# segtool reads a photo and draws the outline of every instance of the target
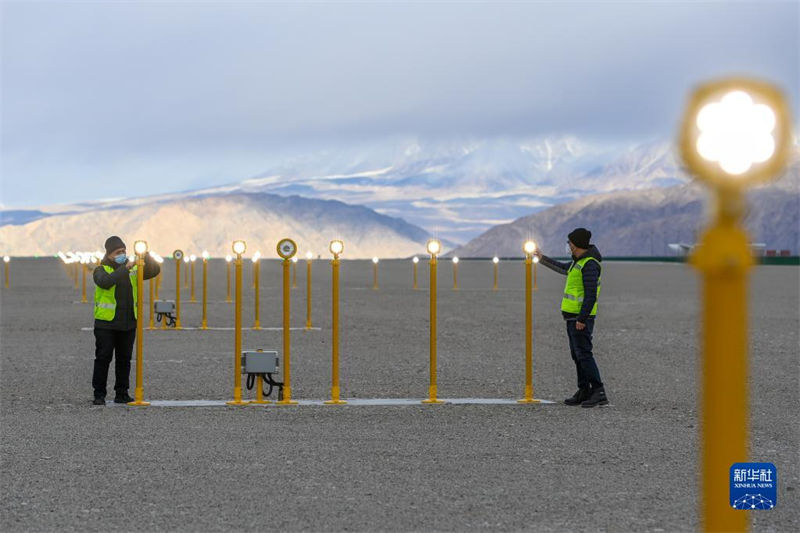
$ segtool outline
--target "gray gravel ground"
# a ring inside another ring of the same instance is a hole
[[[126,408],[90,406],[93,334],[79,328],[91,325],[91,305],[77,303],[79,295],[55,259],[13,261],[12,288],[2,291],[1,325],[2,477],[0,524],[4,530],[156,531],[271,530],[359,531],[390,530],[554,530],[674,531],[697,529],[697,348],[698,284],[695,274],[685,265],[606,263],[595,350],[613,407],[589,410],[558,405],[508,406]],[[798,267],[758,267],[751,278],[751,327],[752,459],[775,462],[780,477],[777,509],[752,513],[754,530],[800,531],[798,496]],[[427,391],[427,264],[420,263],[420,291],[410,291],[411,262],[385,261],[380,264],[381,290],[371,291],[371,263],[343,262],[342,389],[345,397],[424,397]],[[501,291],[491,292],[491,263],[464,261],[460,266],[461,291],[452,291],[451,265],[443,262],[440,273],[439,396],[519,398],[524,377],[522,263],[501,263]],[[145,333],[145,392],[149,399],[228,399],[232,395],[232,331],[155,331]],[[559,401],[574,391],[574,371],[557,307],[564,279],[541,268],[535,300],[535,388],[537,397]],[[314,264],[314,325],[323,331],[293,332],[293,387],[295,398],[327,398],[330,384],[330,266],[321,261]],[[263,262],[262,326],[280,326],[279,263]],[[225,297],[224,262],[211,263],[210,326],[232,326],[233,312]],[[245,348],[281,348],[280,331],[245,331]],[[301,261],[298,289],[292,291],[292,324],[304,325],[306,272]],[[245,280],[245,325],[252,325],[253,304],[248,261]],[[186,304],[183,325],[200,325],[200,304]],[[174,296],[174,269],[167,265],[161,296]]]

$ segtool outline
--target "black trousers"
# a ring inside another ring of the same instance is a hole
[[[105,397],[107,392],[106,388],[110,363],[113,356],[115,361],[115,382],[114,389],[117,394],[127,393],[129,386],[129,376],[131,364],[131,359],[136,333],[136,329],[125,331],[95,328],[94,332],[96,343],[95,359],[92,382],[95,397]]]
[[[592,334],[595,322],[593,318],[588,318],[585,324],[587,326],[582,330],[576,330],[576,319],[570,319],[566,321],[566,325],[571,355],[576,367],[578,388],[595,388],[603,386],[600,376],[600,372],[593,355]]]

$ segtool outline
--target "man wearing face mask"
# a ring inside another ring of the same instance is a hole
[[[128,261],[125,244],[118,236],[111,236],[105,242],[106,254],[97,268],[93,271],[93,279],[95,283],[94,321],[94,331],[96,346],[92,383],[94,390],[94,405],[105,405],[106,390],[109,366],[113,356],[115,360],[115,403],[127,403],[134,400],[128,394],[129,384],[130,362],[136,333],[137,307],[137,267],[134,261]],[[144,275],[145,280],[155,277],[161,272],[158,264],[149,254],[145,256]]]
[[[597,302],[600,291],[601,266],[602,256],[596,247],[590,243],[591,232],[583,228],[577,228],[568,235],[566,250],[573,260],[568,263],[562,263],[536,252],[542,264],[554,271],[567,276],[561,307],[562,314],[565,320],[571,355],[576,367],[578,390],[573,396],[564,400],[564,404],[590,407],[607,405],[608,401],[596,362],[592,350],[592,336],[597,309]]]

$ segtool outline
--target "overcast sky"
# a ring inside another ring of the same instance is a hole
[[[255,2],[20,2],[2,1],[2,185],[0,201],[6,208],[165,192],[244,179],[261,172],[287,153],[397,136],[454,137],[532,136],[567,133],[597,140],[630,140],[672,137],[688,89],[699,80],[732,73],[749,73],[781,84],[798,113],[799,2],[523,2],[313,3],[299,4]]]

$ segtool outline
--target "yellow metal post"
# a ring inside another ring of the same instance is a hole
[[[416,290],[418,289],[418,264],[417,260],[412,262],[413,266],[413,289]]]
[[[242,323],[242,257],[238,253],[235,260],[235,314],[234,337],[234,400],[226,402],[229,405],[246,405],[246,402],[242,401],[241,372]]]
[[[226,261],[227,284],[226,302],[232,302],[231,293],[231,261]]]
[[[332,376],[331,399],[324,404],[335,405],[346,404],[347,402],[340,399],[339,372],[339,271],[340,261],[337,255],[331,262],[332,268]]]
[[[374,290],[378,290],[379,286],[378,285],[378,263],[373,261],[373,284],[372,289]]]
[[[134,406],[149,406],[149,402],[144,401],[143,388],[143,312],[143,285],[144,263],[144,254],[137,254],[137,293],[139,296],[137,300],[137,315],[136,338],[136,383],[134,397],[134,401],[127,404]]]
[[[88,302],[86,294],[86,276],[87,268],[85,264],[81,264],[82,289],[82,295],[81,302],[86,303]]]
[[[254,405],[261,405],[273,403],[269,400],[265,400],[263,394],[263,380],[262,375],[258,375],[255,377],[256,393],[256,399],[247,403]],[[260,349],[256,351],[264,351]]]
[[[739,224],[739,209],[730,207],[742,205],[741,191],[720,191],[720,203],[727,205],[718,211],[716,219],[702,237],[691,262],[700,271],[703,282],[702,293],[703,340],[702,389],[702,478],[704,527],[706,531],[747,531],[749,524],[749,517],[746,511],[733,509],[729,503],[729,470],[733,463],[748,461],[749,418],[748,405],[749,394],[747,352],[748,337],[747,320],[747,276],[754,261],[750,250],[748,237]]]
[[[260,282],[260,259],[257,259],[253,266],[254,270],[253,274],[254,282],[254,309],[255,317],[252,329],[256,330],[260,330],[260,300],[259,296]]]
[[[312,265],[311,259],[307,259],[307,280],[306,287],[307,291],[306,322],[306,329],[310,329],[312,326]]]
[[[191,280],[190,287],[191,285],[190,294],[190,303],[196,303],[195,292],[195,261],[190,261],[190,272]],[[196,256],[191,256],[194,257]]]
[[[430,346],[429,350],[430,360],[430,380],[428,398],[421,402],[425,404],[440,404],[445,402],[437,399],[437,340],[436,336],[437,332],[437,264],[436,254],[432,254],[430,261]]]
[[[151,278],[149,281],[149,322],[148,329],[151,330],[155,329],[154,322],[154,292],[155,278]]]
[[[540,401],[533,398],[532,374],[532,316],[533,312],[532,299],[532,255],[526,255],[525,262],[525,389],[524,398],[517,401],[520,403],[537,403]]]
[[[458,262],[453,262],[453,290],[458,290]]]
[[[284,362],[284,394],[283,399],[277,403],[284,405],[294,405],[298,403],[291,400],[291,396],[290,373],[291,369],[290,358],[290,271],[291,259],[283,259],[283,340]]]
[[[205,257],[203,257],[203,268],[202,291],[202,316],[201,329],[204,330],[208,329],[207,322],[207,265],[208,259]]]
[[[181,289],[180,278],[180,259],[176,259],[176,295],[175,299],[176,307],[176,318],[175,329],[182,329],[181,325],[180,316],[180,293]]]
[[[493,262],[493,279],[494,277],[493,286],[493,290],[496,291],[498,290],[498,271],[499,267],[497,262]]]

